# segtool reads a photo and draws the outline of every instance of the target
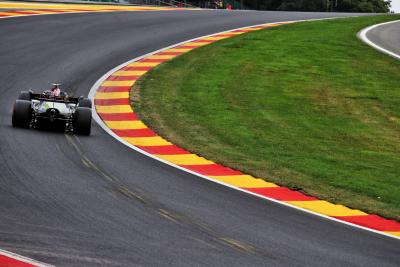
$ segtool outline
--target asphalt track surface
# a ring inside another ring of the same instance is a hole
[[[188,11],[184,12],[134,12],[48,15],[0,20],[0,218],[0,248],[60,266],[124,266],[147,265],[191,266],[195,265],[222,266],[399,266],[400,244],[398,240],[344,225],[251,196],[190,175],[136,153],[112,138],[93,122],[91,137],[78,137],[55,132],[11,128],[11,107],[20,90],[30,88],[37,90],[49,87],[49,82],[58,81],[77,95],[86,95],[96,80],[110,69],[132,58],[184,40],[237,27],[267,22],[337,16],[336,14],[265,12]]]
[[[367,32],[367,38],[374,43],[381,47],[398,55],[400,55],[400,21],[398,22],[392,23],[384,25],[379,26]]]

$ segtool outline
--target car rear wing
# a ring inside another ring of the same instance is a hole
[[[51,96],[43,94],[35,93],[31,93],[31,98],[32,100],[47,101],[65,103],[78,104],[79,102],[79,98],[74,97],[56,96]]]

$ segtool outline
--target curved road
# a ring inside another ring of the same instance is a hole
[[[367,32],[367,38],[374,43],[379,46],[387,50],[396,54],[400,57],[400,21],[394,23],[386,24],[376,27],[371,30]]]
[[[52,81],[59,81],[77,95],[86,94],[94,82],[111,68],[132,58],[187,39],[236,27],[275,21],[334,16],[338,14],[264,12],[187,11],[183,12],[145,12],[50,15],[0,20],[0,198],[0,247],[44,262],[62,266],[119,266],[148,265],[191,266],[196,265],[251,266],[399,266],[400,241],[321,218],[253,197],[198,178],[152,160],[127,148],[109,136],[93,122],[93,136],[83,137],[31,130],[15,129],[11,127],[11,107],[20,90],[28,88],[36,89],[47,88]]]

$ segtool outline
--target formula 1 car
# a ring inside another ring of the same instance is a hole
[[[53,88],[42,93],[35,93],[32,91],[22,91],[14,104],[12,118],[12,123],[13,127],[26,128],[39,128],[43,126],[49,126],[52,128],[59,127],[66,132],[70,132],[81,135],[90,135],[91,127],[91,111],[92,105],[91,100],[82,96],[78,98],[68,96],[67,93],[61,91],[58,86],[61,84],[53,84]],[[59,90],[57,94],[53,94],[53,89]]]

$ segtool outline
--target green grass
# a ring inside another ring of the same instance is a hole
[[[400,220],[400,62],[374,50],[356,38],[356,33],[366,26],[400,18],[396,16],[378,16],[298,23],[254,32],[225,40],[197,49],[164,64],[150,72],[135,85],[132,96],[133,106],[143,121],[161,135],[178,145],[219,163],[288,187],[297,189],[326,200]]]

